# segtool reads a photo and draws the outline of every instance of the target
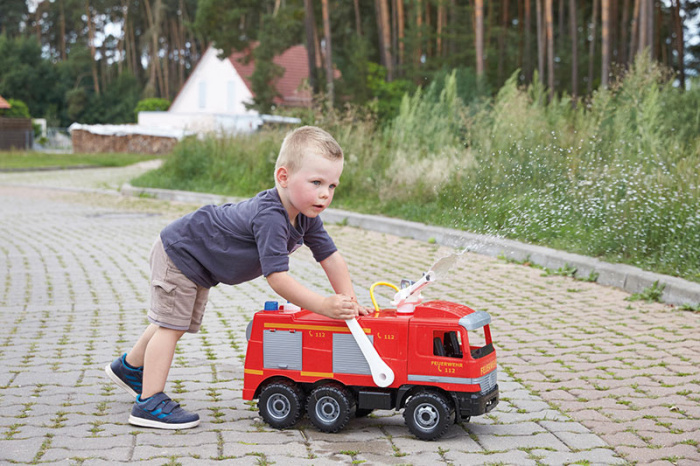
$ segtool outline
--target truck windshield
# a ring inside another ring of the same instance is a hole
[[[467,331],[467,335],[470,356],[474,359],[478,359],[487,355],[493,352],[493,347],[488,326],[491,320],[490,315],[484,311],[477,311],[461,318],[459,322],[462,327]]]

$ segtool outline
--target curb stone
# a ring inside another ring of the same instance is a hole
[[[512,240],[441,227],[431,226],[421,223],[374,215],[363,214],[330,208],[320,215],[326,223],[340,223],[359,228],[424,241],[431,241],[437,244],[493,257],[504,257],[509,260],[526,261],[551,270],[575,267],[577,277],[586,277],[594,273],[598,274],[597,283],[619,288],[631,293],[638,293],[652,286],[655,282],[665,285],[661,298],[662,302],[674,305],[700,305],[700,284],[676,277],[647,271],[629,265],[604,262],[597,259],[540,246],[527,244]],[[172,201],[203,204],[235,202],[244,198],[174,190],[147,188],[139,188],[126,184],[121,187],[121,194],[138,197],[143,196]]]

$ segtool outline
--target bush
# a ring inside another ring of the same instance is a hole
[[[0,109],[0,116],[11,118],[31,118],[29,110],[27,105],[23,101],[16,99],[7,99],[8,104],[12,107],[8,109]]]
[[[139,101],[136,106],[134,110],[134,115],[138,121],[138,113],[142,111],[167,111],[172,103],[169,100],[161,98],[147,98]]]

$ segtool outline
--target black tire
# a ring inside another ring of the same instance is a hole
[[[454,422],[454,410],[448,398],[439,392],[429,391],[425,391],[412,396],[406,404],[404,415],[405,421],[410,431],[418,438],[424,440],[435,440],[441,437]]]
[[[259,397],[258,406],[261,415],[264,421],[274,428],[281,429],[288,428],[294,426],[303,415],[304,403],[304,395],[302,390],[298,386],[291,382],[273,382],[263,388]]]
[[[351,394],[342,386],[334,384],[330,384],[317,387],[312,391],[308,398],[307,405],[307,413],[310,420],[313,425],[322,432],[335,433],[343,429],[349,421],[355,404],[355,401]]]

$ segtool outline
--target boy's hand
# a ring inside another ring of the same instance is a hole
[[[359,315],[367,315],[373,312],[372,309],[370,309],[364,306],[362,306],[358,303],[357,302],[356,298],[352,297],[351,298],[351,302],[352,300],[353,304]]]
[[[344,320],[352,319],[360,315],[364,315],[368,313],[366,309],[359,305],[352,297],[341,294],[337,294],[324,298],[322,306],[322,314],[332,318]]]

